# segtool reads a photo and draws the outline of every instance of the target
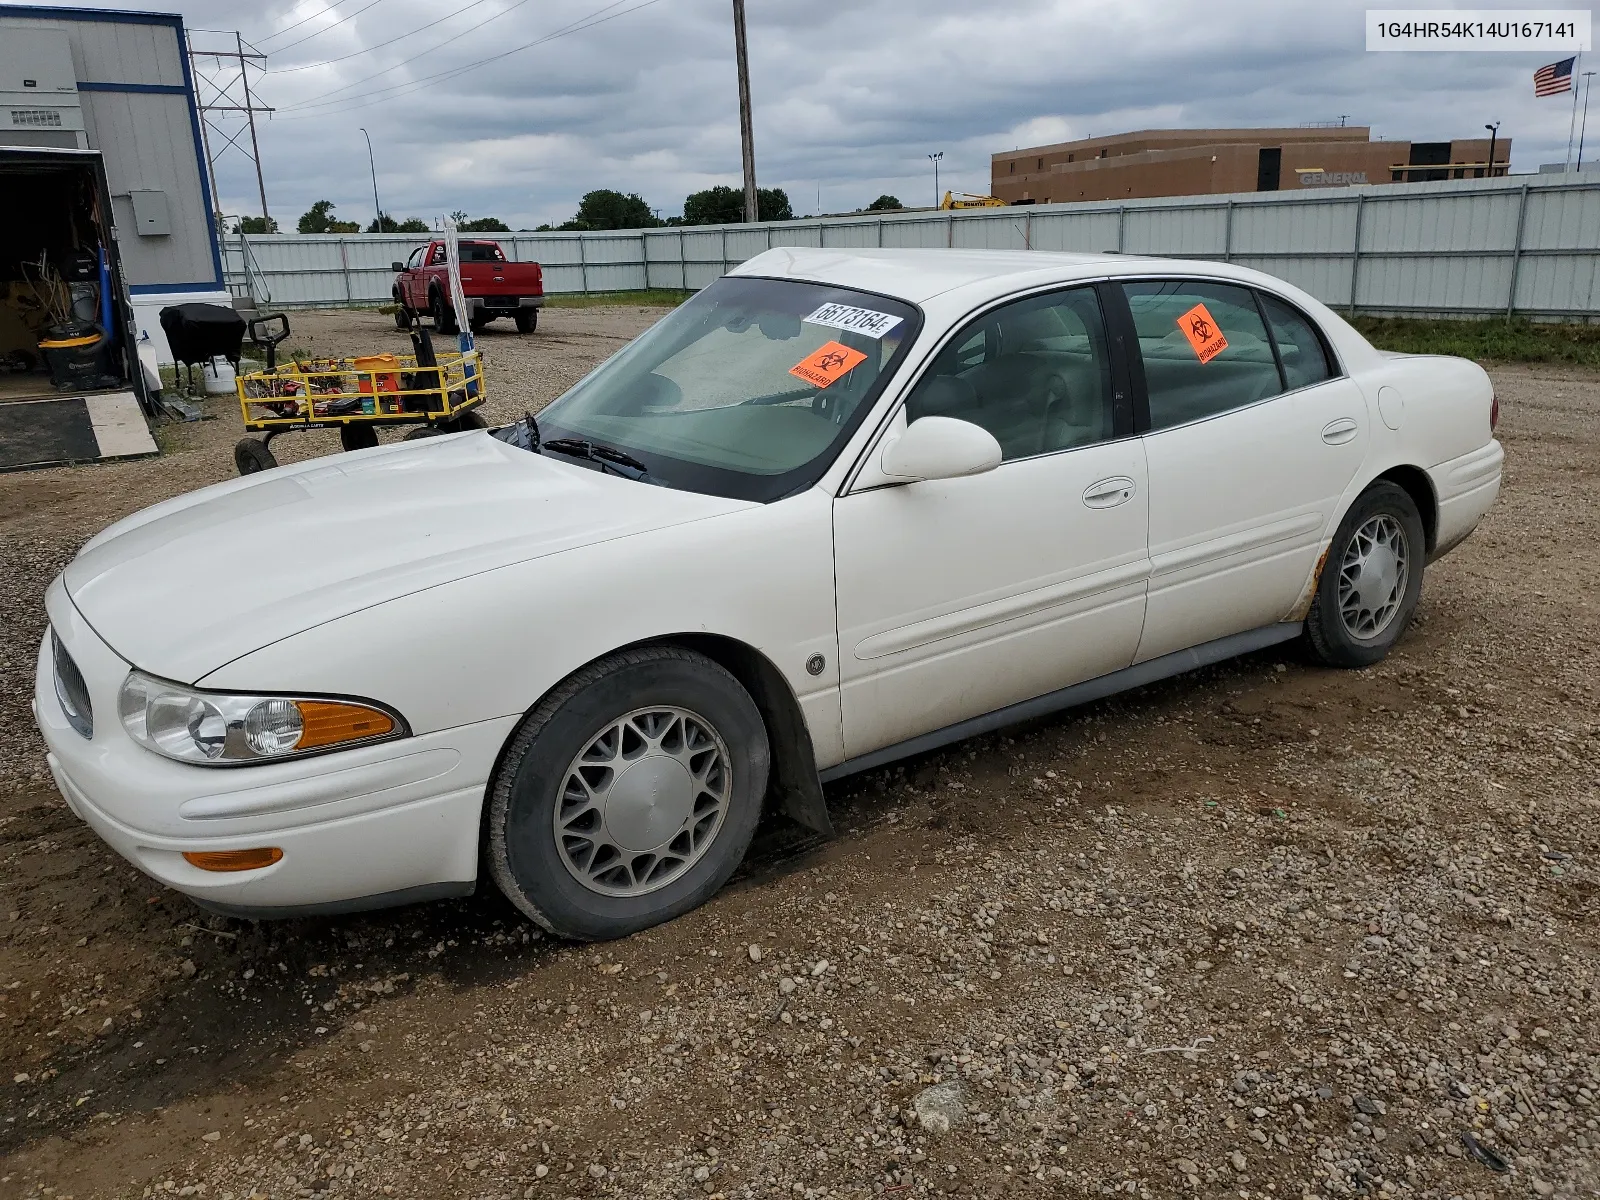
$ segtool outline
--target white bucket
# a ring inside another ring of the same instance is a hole
[[[203,367],[204,390],[207,395],[229,395],[235,393],[235,370],[227,360],[222,358],[215,358]]]

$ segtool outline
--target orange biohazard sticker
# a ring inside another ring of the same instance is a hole
[[[866,359],[866,354],[835,341],[829,341],[790,369],[789,374],[819,388],[826,388]]]
[[[1207,363],[1227,347],[1228,343],[1219,326],[1204,304],[1199,303],[1177,318],[1177,324],[1202,364]]]

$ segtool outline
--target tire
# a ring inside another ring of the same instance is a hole
[[[432,294],[430,300],[430,308],[435,328],[438,332],[446,334],[458,332],[452,307],[445,299],[441,291],[435,290]]]
[[[394,297],[396,307],[394,317],[396,328],[402,330],[409,330],[414,322],[413,316],[397,292]]]
[[[449,431],[430,425],[422,425],[406,433],[402,440],[417,440],[425,438],[440,436]]]
[[[379,444],[377,432],[372,426],[364,424],[347,423],[340,426],[340,439],[342,447],[345,451],[353,451],[371,448]]]
[[[486,419],[475,409],[461,413],[455,417],[440,423],[438,431],[451,433],[479,429],[484,429],[488,427]]]
[[[264,441],[250,436],[240,440],[235,446],[234,459],[238,473],[243,476],[272,469],[278,466],[277,461]]]
[[[538,308],[524,307],[517,309],[514,315],[515,326],[519,334],[533,333],[536,329],[538,321]]]
[[[1332,540],[1304,628],[1313,656],[1325,665],[1348,668],[1366,667],[1383,659],[1409,626],[1419,600],[1426,555],[1426,538],[1420,514],[1409,494],[1396,484],[1380,480],[1361,494],[1346,514]]]
[[[489,791],[485,852],[489,873],[513,905],[548,932],[587,942],[622,937],[681,915],[704,903],[722,887],[744,856],[759,819],[769,771],[769,747],[765,727],[753,701],[733,676],[708,658],[680,647],[658,646],[624,651],[585,667],[562,683],[529,713],[510,741]],[[603,809],[592,802],[601,787],[606,803]],[[605,764],[605,756],[624,764],[620,771]],[[558,838],[557,821],[564,818],[567,835]],[[585,789],[573,782],[581,766]]]

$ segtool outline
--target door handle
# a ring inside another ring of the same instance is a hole
[[[1352,418],[1341,418],[1327,424],[1322,431],[1322,440],[1329,445],[1338,445],[1346,443],[1355,438],[1358,432],[1358,423]]]
[[[1136,484],[1133,479],[1126,477],[1113,477],[1092,483],[1083,494],[1083,502],[1087,507],[1099,509],[1111,508],[1126,502],[1135,494]]]

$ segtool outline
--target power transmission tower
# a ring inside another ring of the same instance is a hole
[[[244,41],[237,31],[188,30],[188,53],[195,84],[203,141],[211,182],[213,211],[221,211],[215,164],[230,150],[236,150],[251,161],[255,170],[263,220],[270,220],[264,183],[255,117],[256,113],[273,113],[273,108],[258,102],[251,86],[250,71],[264,72],[266,55]],[[194,34],[232,39],[232,49],[196,45]],[[232,118],[242,114],[244,120],[232,128]],[[221,143],[213,150],[213,138]],[[248,133],[248,146],[242,141]]]

